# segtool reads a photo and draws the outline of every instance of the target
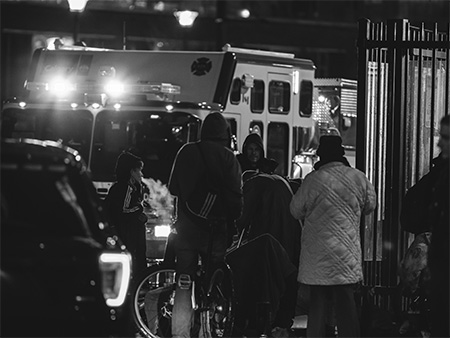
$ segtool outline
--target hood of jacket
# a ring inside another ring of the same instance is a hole
[[[205,119],[202,125],[201,132],[201,140],[204,141],[224,142],[229,147],[231,143],[231,133],[230,128],[228,123],[221,113],[215,112],[208,115]]]
[[[246,138],[243,145],[243,151],[244,155],[246,152],[246,148],[252,143],[258,146],[261,150],[261,156],[262,158],[265,157],[263,143],[262,139],[260,135],[255,133],[251,133],[253,134],[249,134]]]

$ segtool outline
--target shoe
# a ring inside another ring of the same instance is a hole
[[[290,330],[286,328],[274,327],[271,332],[271,336],[274,338],[289,338],[290,336]]]

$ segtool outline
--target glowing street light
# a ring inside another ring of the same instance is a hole
[[[73,12],[83,12],[85,8],[87,3],[90,0],[67,0],[69,5],[70,11]]]
[[[182,27],[191,27],[193,24],[199,13],[195,11],[185,10],[181,11],[175,11],[174,14],[179,23]]]
[[[79,24],[79,14],[85,10],[86,5],[89,0],[67,0],[69,5],[70,12],[72,12],[75,14],[74,19],[74,24],[73,37],[74,43],[77,43],[78,38]]]

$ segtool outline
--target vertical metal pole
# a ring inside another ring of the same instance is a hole
[[[432,50],[432,54],[431,77],[431,96],[430,101],[431,99],[430,106],[431,104],[430,111],[430,144],[429,151],[430,155],[429,160],[429,168],[431,169],[432,165],[434,149],[435,145],[433,135],[434,137],[434,126],[436,119],[436,91],[437,93],[436,86],[436,64],[437,60],[436,51],[436,46]],[[437,28],[437,24],[435,22],[434,27],[432,34],[432,41],[437,41],[438,32]],[[448,68],[447,71],[448,73]]]
[[[216,20],[215,20],[217,28],[217,33],[216,42],[217,50],[221,50],[224,44],[224,22],[226,15],[226,1],[224,0],[217,0],[216,3]]]
[[[79,12],[74,12],[74,20],[73,37],[74,43],[75,45],[78,41],[79,23]]]
[[[365,173],[366,165],[366,141],[365,137],[366,131],[366,121],[368,109],[366,97],[368,72],[368,65],[369,59],[366,44],[369,36],[370,24],[370,20],[366,19],[360,19],[358,22],[359,31],[357,44],[358,46],[358,76],[357,99],[357,119],[356,142],[356,167]]]
[[[450,114],[450,62],[450,48],[446,48],[446,65],[445,86],[445,99],[444,97],[445,107],[444,105],[445,110],[444,114],[446,115]],[[447,30],[445,38],[446,40],[449,44],[450,46],[450,23],[448,23],[447,26]]]
[[[127,40],[126,25],[126,21],[123,21],[122,38],[122,49],[125,50],[126,50]]]
[[[407,76],[408,66],[408,49],[402,48],[396,48],[397,58],[396,92],[395,113],[396,111],[394,132],[397,136],[396,145],[396,155],[394,165],[396,169],[394,172],[396,179],[394,187],[392,224],[396,226],[392,226],[392,239],[395,244],[395,250],[391,258],[392,260],[391,280],[391,286],[394,287],[398,284],[398,263],[403,258],[403,254],[400,248],[400,243],[401,231],[399,221],[401,203],[403,196],[405,182],[406,158],[405,152],[406,134],[406,121],[408,112],[406,105],[407,98],[406,89],[408,86]],[[397,24],[401,26],[401,30],[397,32],[397,38],[401,41],[407,41],[410,25],[406,18]]]
[[[366,99],[368,75],[368,65],[369,59],[367,49],[367,41],[369,37],[369,31],[371,23],[368,19],[360,19],[358,22],[358,38],[357,42],[358,60],[358,74],[357,97],[357,113],[356,148],[356,167],[365,172],[366,154],[366,144],[365,140],[366,130],[366,121],[368,112],[367,99]],[[371,244],[366,242],[366,229],[364,217],[362,217],[360,231],[360,238],[361,238],[363,270],[365,278],[365,282],[369,285],[371,285],[371,263],[365,261],[366,246]]]

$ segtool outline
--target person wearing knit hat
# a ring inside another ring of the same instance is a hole
[[[210,259],[211,266],[220,261],[224,261],[227,247],[234,233],[230,233],[234,229],[234,221],[240,217],[243,205],[241,169],[236,157],[230,148],[231,144],[231,136],[229,124],[220,112],[208,114],[203,123],[201,129],[201,136],[199,142],[185,144],[177,153],[172,169],[168,185],[170,193],[177,197],[177,206],[178,216],[174,226],[177,232],[176,238],[173,244],[176,258],[176,267],[177,285],[172,316],[172,337],[190,337],[191,321],[193,313],[191,298],[192,288],[192,282],[196,276],[199,254],[202,259],[206,259],[211,233],[209,221],[194,215],[188,207],[187,202],[195,192],[198,184],[205,184],[207,176],[209,181],[217,183],[217,198],[219,202],[221,215],[217,215],[213,225],[212,249]],[[182,279],[183,285],[179,284]]]
[[[326,329],[326,319],[329,306],[329,295],[333,300],[339,337],[360,337],[359,318],[354,295],[357,285],[363,280],[360,228],[361,216],[372,213],[376,206],[376,196],[374,187],[363,172],[350,166],[344,156],[341,137],[334,135],[321,136],[317,153],[321,159],[315,166],[315,170],[307,175],[292,199],[290,205],[291,214],[302,222],[301,252],[297,280],[301,283],[309,286],[310,296],[306,337],[325,337]]]
[[[275,160],[271,159],[267,159],[265,156],[262,138],[259,134],[255,133],[250,133],[246,138],[243,145],[243,152],[237,155],[237,158],[241,166],[242,172],[249,170],[266,173],[270,174],[274,172],[278,164]]]

